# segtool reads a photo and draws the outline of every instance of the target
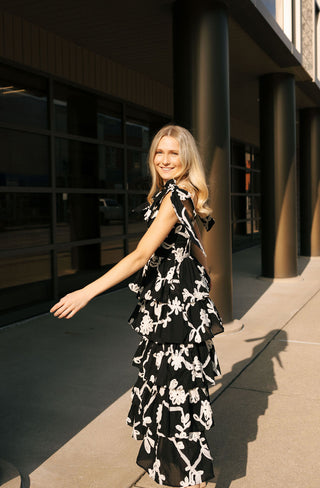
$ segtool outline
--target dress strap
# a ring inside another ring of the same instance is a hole
[[[166,185],[166,193],[171,192],[171,201],[176,214],[181,224],[183,224],[189,235],[191,239],[201,250],[205,254],[201,241],[199,240],[194,228],[193,223],[197,215],[193,202],[191,195],[188,191],[177,186],[175,180],[170,180]],[[205,219],[200,217],[200,219],[204,226],[207,231],[211,229],[214,222],[213,218],[209,216]],[[191,205],[192,215],[192,219],[184,202],[189,201]]]

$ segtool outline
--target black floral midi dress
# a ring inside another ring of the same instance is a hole
[[[155,196],[152,204],[145,207],[144,217],[149,226],[155,218],[164,197],[169,193],[178,221],[164,241],[137,275],[135,282],[129,284],[130,289],[137,294],[138,302],[128,322],[143,337],[133,359],[133,365],[139,368],[138,378],[132,390],[132,403],[127,422],[133,429],[132,437],[143,441],[137,459],[137,464],[144,468],[158,484],[179,487],[185,487],[206,481],[213,477],[213,464],[205,433],[213,424],[212,411],[209,399],[208,387],[215,384],[215,377],[221,373],[212,338],[224,330],[218,312],[209,296],[209,278],[204,267],[191,255],[191,246],[193,242],[203,250],[185,206],[188,199],[192,204],[194,219],[196,215],[190,194],[176,185],[175,180],[170,180]],[[213,218],[209,217],[202,221],[208,231],[213,224]]]

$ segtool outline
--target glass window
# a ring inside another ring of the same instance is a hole
[[[94,144],[71,140],[56,138],[55,147],[56,171],[56,183],[58,187],[89,188],[95,188],[99,187],[98,145]]]
[[[233,250],[238,250],[252,244],[255,233],[259,239],[260,211],[260,181],[259,156],[258,151],[252,146],[243,144],[239,142],[232,141],[231,144],[232,151],[231,152],[232,157],[231,166],[231,201],[232,221],[233,243]]]
[[[1,275],[0,286],[1,289],[15,287],[40,281],[41,282],[51,279],[51,257],[49,253],[41,252],[30,253],[17,256],[9,257],[0,257],[0,277]],[[29,298],[24,302],[27,303],[37,301],[37,297],[35,297],[24,289],[24,294]]]
[[[62,250],[57,253],[57,258],[59,295],[61,296],[78,287],[84,286],[89,282],[100,277],[104,270],[109,268],[124,257],[124,250],[123,239],[119,237],[118,239],[100,243],[73,247],[69,249]]]
[[[21,193],[0,193],[0,251],[5,250],[45,245],[50,244],[51,200],[51,196],[47,194]]]
[[[244,144],[236,142],[232,142],[232,165],[237,166],[245,167],[245,148]]]
[[[231,189],[232,193],[243,193],[245,192],[246,182],[246,170],[235,167],[231,167],[231,177],[232,175],[231,182]]]
[[[128,241],[128,253],[129,253],[135,250],[140,240],[140,237],[138,236],[132,236],[134,237],[129,237],[127,241]]]
[[[82,194],[62,193],[57,195],[57,234],[56,238],[57,242],[66,242],[100,238],[100,228],[99,195],[95,194]]]
[[[124,163],[123,150],[113,147],[99,145],[99,187],[109,189],[122,189],[124,186]]]
[[[294,41],[293,36],[293,19],[297,20],[296,21],[297,27],[294,28],[295,38],[296,36],[296,46],[299,51],[300,49],[300,29],[298,26],[298,22],[300,25],[300,0],[292,1],[294,0],[262,0],[264,4],[268,10],[275,19],[278,24],[282,29],[290,41]],[[293,7],[295,11],[293,16]]]
[[[49,140],[47,136],[40,135],[19,131],[0,128],[1,165],[0,176],[0,186],[45,186],[49,185]]]
[[[97,138],[97,97],[92,94],[56,83],[54,86],[54,121],[56,131],[88,137]]]
[[[253,227],[252,231],[255,235],[256,234],[260,233],[261,229],[261,220],[253,220]]]
[[[125,211],[124,200],[124,195],[108,194],[110,195],[101,195],[99,198],[99,213],[101,228],[101,237],[112,237],[113,235],[122,234],[124,230],[123,228],[124,222]]]
[[[148,148],[150,139],[150,132],[149,127],[144,123],[132,121],[128,121],[126,124],[126,141],[129,146],[135,146],[143,148]]]
[[[246,196],[239,196],[233,195],[232,198],[232,221],[241,220],[245,220],[247,217],[247,200]]]
[[[151,178],[150,178],[148,165],[147,158],[147,153],[137,151],[133,150],[127,150],[127,163],[128,185],[129,189],[138,190],[148,190],[150,187]]]
[[[109,101],[103,100],[99,100],[98,113],[97,117],[98,129],[98,139],[103,140],[119,143],[123,142],[122,115],[122,107],[120,103]]]
[[[141,208],[147,201],[147,196],[142,194],[135,195],[130,193],[128,201],[129,212],[128,213],[129,217],[128,228],[128,233],[132,234],[137,233],[142,235],[147,229],[147,224],[144,218],[143,211],[142,213]]]
[[[276,0],[262,0],[263,3],[274,18],[275,18],[276,14]]]
[[[21,83],[4,80],[0,78],[0,122],[34,128],[39,128],[46,129],[48,126],[48,100],[46,92],[31,88],[28,87]]]
[[[64,242],[77,241],[82,239],[103,238],[111,238],[124,233],[124,218],[125,214],[124,199],[124,195],[112,194],[103,195],[93,194],[74,194],[62,193],[57,195],[57,242]]]
[[[260,172],[256,171],[252,171],[251,176],[251,189],[253,193],[259,193],[261,192],[260,179]]]
[[[118,262],[124,257],[124,243],[123,239],[119,238],[117,240],[113,240],[105,241],[101,243],[101,266],[111,267]]]
[[[254,169],[260,170],[260,156],[258,152],[254,149],[253,149],[251,153],[251,167]]]
[[[260,195],[258,196],[254,196],[252,199],[252,206],[253,204],[252,210],[252,214],[254,219],[259,220],[261,219],[261,197]]]

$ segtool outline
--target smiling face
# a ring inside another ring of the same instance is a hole
[[[168,180],[172,179],[181,174],[182,166],[181,159],[180,161],[179,143],[176,139],[170,136],[163,136],[160,140],[156,149],[154,159],[154,165],[157,172],[160,177],[165,184]]]

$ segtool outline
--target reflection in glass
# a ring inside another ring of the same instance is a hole
[[[99,99],[98,104],[97,122],[98,126],[98,139],[103,140],[119,143],[123,143],[122,116],[122,106],[120,103],[108,100]]]
[[[11,83],[6,81],[0,80],[0,122],[24,126],[25,127],[39,128],[46,129],[48,126],[48,111],[47,107],[48,103],[47,94],[43,91],[32,89],[16,83]]]
[[[132,237],[128,238],[128,251],[129,253],[135,250],[139,242],[140,238],[141,237]]]
[[[75,279],[82,279],[87,282],[90,278],[88,271],[94,271],[96,275],[98,273],[102,274],[104,267],[108,268],[120,261],[124,256],[124,250],[123,239],[120,238],[112,241],[102,242],[99,246],[99,261],[91,269],[87,267],[87,273],[80,273],[84,270],[79,265],[79,261],[75,257],[82,253],[80,248],[85,247],[88,254],[92,251],[96,252],[96,244],[92,245],[75,247],[61,251],[57,254],[58,276],[61,277],[75,275],[80,275]]]
[[[16,256],[0,258],[0,277],[1,275],[0,286],[1,289],[19,286],[42,281],[51,280],[51,261],[50,254],[46,253],[38,252],[33,254],[23,254]],[[24,296],[29,297],[23,301],[26,303],[35,301],[35,297],[24,290]]]
[[[136,146],[142,148],[148,148],[150,140],[150,132],[149,128],[146,124],[137,122],[129,122],[129,120],[126,124],[126,138],[128,146]]]
[[[54,122],[56,131],[88,137],[97,138],[97,99],[95,95],[89,93],[56,83],[54,86]]]
[[[231,204],[232,220],[233,242],[233,250],[237,250],[246,247],[254,242],[259,238],[260,206],[260,164],[258,151],[253,146],[236,141],[231,141],[232,152],[231,173]]]
[[[149,170],[147,160],[147,153],[137,151],[133,150],[128,150],[127,153],[128,180],[129,189],[138,190],[148,190],[150,187],[150,183],[151,179],[149,174]]]
[[[122,142],[122,123],[121,118],[116,117],[102,113],[98,113],[98,138],[101,139],[119,143]]]
[[[252,192],[255,193],[259,193],[261,192],[260,181],[260,172],[256,171],[253,171],[251,175],[251,184]]]
[[[259,220],[253,220],[253,233],[259,233],[261,230],[261,221]]]
[[[276,17],[276,0],[262,0],[263,3],[274,18]]]
[[[247,166],[246,165],[245,154],[245,145],[241,143],[233,141],[232,142],[231,148],[232,158],[232,165],[243,167]]]
[[[258,152],[255,151],[257,150],[253,150],[251,154],[251,165],[253,169],[261,170],[260,169],[260,156]]]
[[[116,240],[105,241],[101,243],[101,266],[111,267],[118,262],[124,257],[124,240],[120,238]]]
[[[100,229],[99,225],[100,220],[99,209],[99,196],[95,194],[74,194],[62,193],[57,195],[57,234],[56,238],[57,242],[61,242],[78,241],[84,239],[95,239],[100,237]]]
[[[48,186],[50,181],[49,174],[49,158],[48,154],[49,146],[49,138],[45,136],[19,131],[6,129],[0,129],[1,164],[0,175],[0,186]]]
[[[246,186],[246,175],[245,168],[241,169],[242,168],[232,167],[231,170],[231,189],[232,193],[243,193],[247,190],[245,190]]]
[[[247,218],[247,199],[245,195],[237,196],[239,195],[233,195],[231,200],[232,202],[232,222],[234,223],[238,220],[246,220]]]
[[[117,194],[75,194],[61,193],[57,195],[57,232],[56,239],[59,243],[63,242],[78,241],[82,239],[110,238],[124,233],[124,216],[125,212],[124,205],[124,196]]]
[[[21,193],[0,193],[0,251],[5,250],[45,245],[50,243],[50,223],[51,219],[50,200],[51,196],[47,194]]]
[[[130,194],[128,201],[128,210],[129,208],[128,215],[129,219],[128,226],[128,233],[132,234],[137,233],[142,235],[147,229],[147,224],[144,219],[144,215],[141,208],[147,201],[147,195],[139,194]]]
[[[110,194],[100,196],[99,201],[99,212],[101,228],[102,237],[114,235],[118,234],[123,233],[123,227],[125,211],[124,204],[124,195],[118,195]]]
[[[98,147],[96,144],[86,143],[78,141],[56,138],[55,148],[56,170],[56,183],[58,187],[89,188],[95,188],[99,187],[98,154]]]
[[[99,187],[109,189],[118,189],[123,188],[124,184],[124,167],[123,150],[113,147],[103,146],[99,145]]]
[[[257,220],[261,218],[261,212],[260,214],[261,204],[261,199],[260,194],[259,196],[255,196],[252,198],[253,206],[252,213],[253,219],[257,219]]]

